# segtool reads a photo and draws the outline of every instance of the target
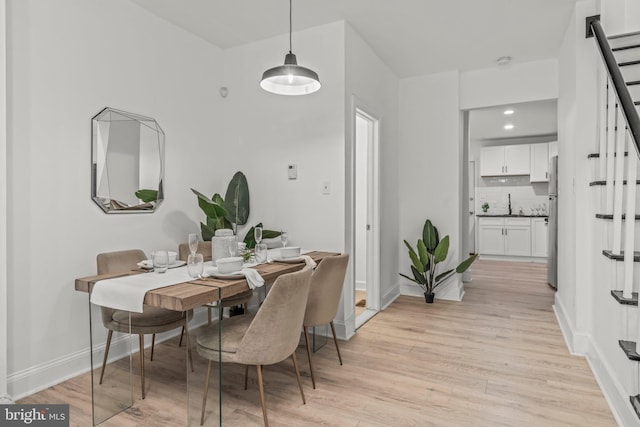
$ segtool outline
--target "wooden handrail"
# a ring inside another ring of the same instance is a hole
[[[624,118],[636,149],[636,153],[640,158],[640,116],[637,111],[629,91],[600,22],[599,16],[586,17],[587,33],[587,37],[594,36],[600,53],[602,57],[616,96],[618,100]]]

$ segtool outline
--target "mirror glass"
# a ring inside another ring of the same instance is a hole
[[[153,212],[163,200],[164,160],[164,151],[165,135],[156,121],[151,118],[110,108],[105,108],[92,119],[92,199],[107,213]]]

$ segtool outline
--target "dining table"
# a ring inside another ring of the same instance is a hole
[[[120,352],[111,353],[104,384],[98,382],[99,372],[105,348],[104,341],[105,329],[99,318],[101,307],[89,302],[89,310],[92,386],[92,403],[93,425],[98,425],[120,412],[132,407],[135,400],[133,396],[133,359],[132,354],[138,350],[135,346],[136,340],[129,334],[122,334],[114,337],[115,346],[120,348]],[[222,319],[220,300],[238,295],[250,289],[246,279],[241,276],[234,278],[201,277],[147,291],[144,295],[144,305],[184,312],[206,305],[217,307],[218,315],[213,319]],[[195,339],[189,339],[190,332],[197,328],[213,328],[219,335],[224,327],[224,321],[216,321],[207,326],[189,319],[184,356],[186,375],[186,425],[199,425],[198,408],[201,403],[202,390],[198,390],[192,385],[200,382],[204,373],[195,371],[192,356],[188,349],[195,350]],[[259,264],[253,267],[265,281],[264,288],[282,275],[300,270],[306,265],[302,257],[294,260],[283,259]],[[140,268],[122,272],[82,277],[75,280],[75,290],[86,293],[90,296],[95,284],[100,281],[122,277],[143,274],[156,274]],[[207,409],[211,408],[217,413],[207,417],[208,425],[222,425],[222,363],[218,363],[218,387],[219,405],[207,405]],[[326,257],[339,254],[335,252],[311,251],[303,253],[318,264]],[[153,393],[145,398],[153,398]]]

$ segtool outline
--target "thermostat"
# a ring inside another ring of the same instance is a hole
[[[289,180],[293,180],[297,179],[297,165],[295,164],[289,164],[288,167],[288,178]]]

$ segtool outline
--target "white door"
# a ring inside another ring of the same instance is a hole
[[[356,329],[362,325],[380,310],[379,266],[378,193],[378,120],[368,113],[356,107],[355,116],[354,161],[353,221],[354,227],[354,250],[352,255],[354,275],[354,295],[356,290],[365,291],[366,309],[356,317]]]

